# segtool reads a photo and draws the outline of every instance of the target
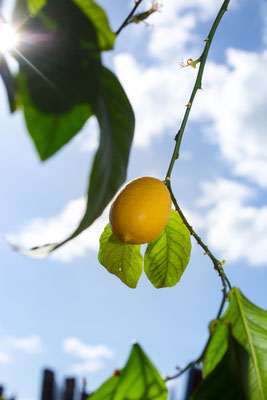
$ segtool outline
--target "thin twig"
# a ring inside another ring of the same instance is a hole
[[[227,284],[230,290],[231,289],[231,285],[223,269],[222,264],[212,253],[202,240],[196,233],[193,228],[189,223],[180,208],[172,191],[170,178],[175,161],[179,158],[179,153],[183,135],[188,119],[195,96],[198,90],[201,89],[202,83],[202,78],[204,69],[212,40],[223,15],[227,10],[230,0],[224,0],[224,1],[218,13],[207,38],[205,39],[206,44],[203,52],[199,58],[193,63],[195,64],[200,63],[198,74],[188,103],[186,109],[180,128],[175,138],[176,143],[165,179],[165,182],[170,192],[172,200],[176,210],[179,214],[188,230],[212,261],[214,268],[218,273],[221,279],[223,296],[216,318],[219,319],[223,310],[227,297]],[[202,361],[211,340],[212,335],[210,334],[205,346],[200,356],[195,361],[191,361],[188,365],[173,376],[166,376],[165,381],[177,378],[194,366]]]
[[[117,35],[119,34],[124,27],[128,25],[128,21],[131,19],[138,7],[140,5],[143,0],[139,0],[135,2],[135,5],[130,13],[124,21],[119,28],[115,33]]]
[[[179,157],[179,152],[182,139],[183,135],[195,96],[198,90],[202,88],[202,78],[204,69],[209,51],[210,46],[217,28],[224,14],[227,10],[230,0],[225,0],[222,5],[214,22],[208,36],[205,40],[206,44],[202,54],[195,62],[199,62],[200,64],[195,84],[192,91],[189,101],[186,107],[186,109],[180,128],[175,138],[176,143],[170,163],[168,169],[165,180],[169,179],[175,162]]]
[[[170,181],[169,178],[166,182],[166,184],[170,192],[172,200],[173,203],[177,212],[178,212],[189,231],[192,236],[194,237],[198,244],[202,247],[205,252],[206,256],[207,254],[213,263],[214,267],[214,268],[218,273],[221,279],[222,283],[222,288],[224,296],[226,297],[226,289],[228,284],[229,289],[231,289],[231,285],[227,277],[226,276],[222,266],[222,262],[217,259],[216,258],[212,253],[208,247],[197,234],[187,220],[177,202],[172,190]]]

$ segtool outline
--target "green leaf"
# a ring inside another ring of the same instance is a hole
[[[27,0],[28,7],[31,14],[32,15],[36,15],[46,3],[46,0]]]
[[[203,366],[202,370],[204,378],[213,370],[220,361],[225,353],[227,349],[228,345],[228,339],[229,327],[223,322],[218,320],[214,320],[210,325],[211,337],[209,345],[205,353],[203,362]]]
[[[112,72],[103,67],[100,81],[101,89],[97,104],[95,111],[100,127],[101,135],[100,144],[94,160],[90,178],[87,203],[85,215],[76,231],[60,245],[65,243],[78,235],[85,229],[89,227],[102,212],[117,192],[119,188],[126,179],[126,175],[130,149],[133,137],[135,121],[134,114],[128,99],[123,89],[118,80]]]
[[[100,248],[98,258],[100,263],[111,273],[115,275],[124,283],[131,288],[135,288],[142,273],[142,267],[143,259],[140,253],[141,245],[134,245],[122,243],[112,232],[109,224],[108,224],[100,238]]]
[[[0,75],[2,79],[6,89],[10,108],[11,113],[12,113],[16,110],[17,106],[16,97],[16,89],[15,80],[12,74],[11,73],[7,63],[3,55],[0,54]]]
[[[172,210],[167,226],[159,236],[148,244],[145,254],[144,261],[144,269],[148,278],[156,288],[175,286],[180,279],[189,261],[191,248],[190,233],[177,212]]]
[[[228,347],[226,353],[216,367],[196,389],[190,399],[191,400],[244,400],[248,399],[247,392],[248,359],[248,354],[244,347],[237,342],[231,334],[228,335]]]
[[[267,311],[264,310],[256,306],[245,297],[238,288],[233,288],[229,294],[230,302],[229,306],[222,318],[225,321],[231,324],[233,335],[237,341],[245,347],[249,353],[250,357],[249,362],[249,375],[248,379],[249,387],[249,400],[267,400]]]
[[[167,400],[167,391],[165,383],[158,372],[155,367],[138,344],[134,344],[129,358],[126,365],[117,376],[113,376],[102,385],[94,394],[90,396],[90,400],[138,400],[142,399],[147,400]]]
[[[105,13],[103,9],[92,0],[73,0],[76,5],[80,7],[82,11],[86,14],[95,27],[97,32],[99,46],[101,50],[109,50],[113,48],[114,42],[116,35],[111,30]]]
[[[126,95],[118,80],[112,72],[103,68],[100,81],[101,87],[95,112],[99,122],[101,131],[101,138],[99,147],[95,157],[91,173],[88,194],[86,210],[85,214],[80,224],[73,234],[62,242],[57,244],[47,244],[43,246],[35,247],[26,251],[16,246],[11,246],[18,251],[30,257],[40,257],[40,253],[44,257],[76,236],[89,227],[102,212],[117,192],[119,188],[125,180],[130,150],[133,137],[135,120],[133,111]]]
[[[33,141],[41,159],[41,160],[45,160],[51,156],[70,140],[73,136],[79,132],[85,123],[92,114],[92,111],[89,105],[83,104],[73,106],[68,112],[60,114],[46,114],[40,111],[33,105],[27,89],[23,75],[21,73],[19,82],[20,92],[20,96],[24,112],[24,115],[27,127]]]
[[[25,77],[28,92],[33,104],[40,112],[48,114],[64,114],[77,104],[95,104],[99,89],[99,77],[101,73],[101,64],[95,27],[75,4],[70,1],[59,0],[49,2],[38,15],[32,18],[26,18],[19,30],[22,34],[18,50],[14,54],[19,62],[20,70]],[[19,12],[23,14],[23,8]]]

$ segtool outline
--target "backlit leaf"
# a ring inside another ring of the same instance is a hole
[[[133,137],[135,121],[133,111],[126,95],[118,80],[112,72],[103,67],[101,78],[101,90],[95,111],[100,127],[101,135],[99,147],[94,160],[90,178],[87,203],[85,215],[76,231],[65,241],[59,245],[61,245],[79,234],[85,229],[89,227],[92,223],[102,212],[117,192],[121,185],[125,181],[130,150]]]
[[[239,344],[230,333],[228,336],[228,345],[227,350],[221,360],[213,370],[196,389],[190,399],[191,400],[244,400],[248,399],[247,388],[248,364],[248,354],[244,347]]]
[[[31,14],[34,15],[38,13],[42,7],[46,4],[46,0],[27,0],[28,7]]]
[[[205,378],[216,366],[219,363],[226,351],[228,346],[228,341],[229,327],[222,321],[217,320],[212,322],[210,325],[211,335],[211,339],[208,347],[205,353],[203,363],[203,377]]]
[[[180,279],[189,261],[191,248],[190,233],[177,212],[172,210],[167,226],[159,236],[148,244],[145,254],[144,261],[144,269],[147,276],[153,285],[157,288],[175,286]]]
[[[103,68],[100,81],[101,85],[101,90],[98,99],[96,108],[94,112],[97,117],[100,127],[101,135],[99,147],[94,160],[90,178],[86,210],[83,218],[78,227],[73,234],[62,242],[57,244],[41,246],[28,250],[26,252],[29,257],[34,257],[36,252],[44,254],[47,249],[46,255],[78,235],[92,224],[97,217],[99,217],[107,205],[117,192],[119,188],[126,179],[126,175],[130,149],[133,137],[135,121],[134,114],[128,99],[123,89],[118,80],[112,72]],[[16,250],[25,254],[25,251],[16,246]]]
[[[85,104],[75,105],[67,112],[60,114],[46,114],[40,111],[33,105],[27,89],[23,75],[21,74],[19,83],[20,91],[20,96],[24,112],[24,115],[28,130],[39,154],[41,160],[45,160],[57,151],[70,140],[73,136],[79,132],[92,113],[90,106]]]
[[[64,114],[77,104],[87,104],[91,107],[98,95],[99,87],[99,78],[101,71],[100,56],[97,41],[97,34],[94,26],[76,5],[70,1],[58,0],[48,2],[37,16],[25,19],[17,32],[22,35],[17,49],[13,52],[19,62],[20,70],[23,74],[31,101],[38,111],[47,114]],[[30,130],[36,129],[33,124]]]
[[[124,283],[131,288],[135,288],[142,273],[142,267],[143,259],[140,253],[141,245],[134,245],[122,243],[112,232],[110,226],[108,224],[100,238],[100,248],[98,258],[100,263],[111,273],[115,275]]]
[[[245,297],[238,288],[233,288],[229,294],[230,302],[229,306],[222,318],[226,322],[230,323],[233,335],[238,342],[246,348],[250,356],[249,359],[249,374],[248,378],[249,388],[249,400],[267,400],[267,311],[264,310],[256,306]]]
[[[3,55],[0,54],[0,76],[2,79],[6,89],[10,108],[10,111],[13,112],[15,111],[17,107],[16,96],[16,89],[15,80],[13,76],[10,71],[9,67]]]
[[[142,399],[147,400],[167,400],[167,391],[165,383],[155,367],[138,344],[134,344],[129,358],[125,367],[103,384],[90,398],[90,400],[138,400]]]
[[[105,13],[103,9],[92,0],[73,0],[75,4],[80,7],[82,11],[86,14],[95,27],[97,32],[99,46],[101,50],[109,50],[113,48],[114,41],[116,37],[115,33],[112,32],[109,25],[108,20]]]

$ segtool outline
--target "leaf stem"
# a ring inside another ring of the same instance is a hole
[[[188,103],[186,107],[186,110],[179,130],[175,137],[176,144],[173,153],[168,169],[165,180],[167,180],[170,178],[175,161],[179,158],[179,153],[182,140],[185,129],[195,96],[198,90],[202,88],[202,77],[210,47],[212,41],[217,28],[224,14],[227,10],[228,5],[231,0],[225,0],[222,5],[220,9],[212,26],[208,36],[205,40],[206,44],[203,51],[201,55],[195,62],[199,62],[200,64],[196,80]]]
[[[115,33],[118,37],[119,33],[123,30],[122,29],[128,25],[130,19],[131,19],[138,7],[141,3],[144,0],[137,0],[139,1],[135,1],[135,5],[127,17],[116,32]]]

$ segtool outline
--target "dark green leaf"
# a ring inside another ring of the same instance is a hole
[[[70,110],[76,104],[87,104],[92,105],[97,97],[99,86],[99,78],[101,71],[100,53],[98,48],[96,31],[94,26],[76,5],[70,1],[59,0],[55,2],[50,0],[37,16],[32,18],[26,18],[19,30],[21,37],[18,49],[14,54],[17,58],[20,66],[20,70],[25,77],[28,92],[34,106],[41,112],[51,114],[63,114]]]
[[[130,149],[133,137],[135,121],[133,111],[126,95],[121,85],[113,73],[103,67],[101,78],[101,90],[95,111],[101,130],[101,138],[99,147],[95,157],[90,178],[86,211],[84,216],[79,226],[72,236],[67,239],[62,244],[76,236],[91,225],[94,220],[100,215],[116,193],[121,185],[125,181]]]
[[[248,364],[248,354],[244,347],[237,342],[231,334],[228,335],[228,347],[222,359],[208,376],[203,381],[197,388],[189,400],[244,400],[248,399],[247,390]]]
[[[6,89],[9,102],[10,110],[13,113],[16,109],[17,106],[16,101],[16,91],[15,80],[10,71],[5,59],[3,55],[0,54],[0,75],[2,79]]]
[[[159,236],[148,244],[145,254],[144,261],[144,269],[148,278],[156,288],[175,286],[180,279],[189,261],[191,248],[190,233],[182,221],[180,216],[176,211],[172,210],[167,226]]]
[[[267,311],[259,308],[249,301],[241,292],[237,287],[231,290],[229,295],[230,303],[228,308],[223,316],[223,320],[231,324],[232,332],[236,340],[246,348],[250,355],[249,364],[249,375],[248,379],[249,387],[249,400],[267,400]]]
[[[60,114],[46,114],[38,110],[33,104],[27,91],[27,87],[25,84],[25,80],[21,73],[19,83],[21,100],[24,112],[24,115],[28,130],[39,154],[41,160],[45,160],[52,155],[71,139],[74,135],[80,131],[84,124],[92,114],[90,106],[85,104],[76,105],[71,108],[68,112]]]
[[[73,0],[76,5],[80,7],[82,11],[86,14],[95,27],[97,32],[99,46],[101,50],[109,50],[113,48],[114,41],[116,37],[115,33],[112,32],[109,25],[106,15],[103,9],[92,0]]]
[[[142,273],[142,267],[143,259],[140,253],[141,245],[134,245],[122,243],[112,232],[109,224],[108,224],[100,238],[100,248],[98,258],[100,263],[111,273],[117,276],[124,283],[131,288],[135,288]]]
[[[228,337],[229,329],[227,325],[223,322],[218,320],[215,320],[210,324],[211,338],[209,345],[205,353],[203,364],[203,377],[205,378],[216,366],[222,358],[225,353],[227,349],[228,343]]]
[[[119,82],[113,73],[108,70],[103,68],[101,78],[101,91],[98,98],[97,106],[95,112],[99,122],[101,130],[101,138],[99,147],[95,157],[90,178],[86,211],[84,216],[80,224],[74,233],[64,241],[52,247],[48,244],[28,250],[26,254],[31,257],[35,257],[35,254],[42,252],[42,256],[48,255],[52,251],[78,235],[92,224],[96,218],[100,216],[103,211],[125,180],[129,156],[134,130],[134,114],[127,97]],[[16,246],[16,250],[25,254],[25,251]]]
[[[117,376],[113,376],[102,385],[90,398],[90,400],[138,400],[142,399],[147,400],[167,400],[167,391],[165,383],[156,369],[138,344],[134,344],[129,358],[126,365]]]

